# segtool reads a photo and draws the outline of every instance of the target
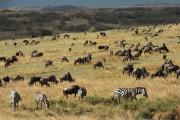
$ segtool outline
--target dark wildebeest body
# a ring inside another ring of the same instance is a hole
[[[32,76],[34,77],[31,77],[29,84],[28,82],[29,86],[36,84],[37,82],[40,83],[41,77],[37,76]]]
[[[45,67],[52,66],[53,62],[52,60],[49,60],[45,61]]]
[[[65,56],[64,55],[61,59],[62,62],[69,62],[68,58]]]
[[[105,45],[102,45],[98,46],[98,49],[101,50],[108,50],[109,48],[109,46]]]
[[[167,74],[161,70],[158,70],[158,71],[151,75],[151,79],[158,77],[161,77],[166,78],[167,76]]]
[[[142,76],[144,78],[148,76],[149,76],[149,74],[147,70],[143,67],[144,68],[138,68],[133,72],[133,76],[137,77],[136,78],[136,80],[140,80]]]
[[[25,77],[18,75],[14,78],[13,77],[13,81],[18,81],[22,80],[23,82],[24,78]]]
[[[87,92],[85,88],[83,87],[81,87],[77,85],[72,85],[74,86],[71,86],[67,88],[66,87],[63,91],[63,95],[67,97],[68,99],[68,95],[70,95],[74,94],[74,96],[75,98],[77,93],[81,100],[85,95],[86,97]]]
[[[99,68],[104,68],[104,66],[102,62],[100,61],[99,61],[95,63],[93,67],[94,69]]]
[[[10,82],[10,77],[9,76],[5,76],[1,79],[4,81],[5,85]]]
[[[41,87],[42,86],[50,87],[49,80],[48,78],[42,78],[39,83],[40,83]]]
[[[48,81],[51,82],[52,85],[52,83],[57,84],[58,82],[58,81],[55,75],[51,75],[48,77]]]
[[[68,72],[67,73],[63,75],[60,79],[61,82],[66,81],[72,82],[76,80],[74,79],[73,79],[71,74],[72,73]]]
[[[128,64],[127,66],[123,68],[123,75],[126,71],[127,72],[129,76],[133,73],[134,68],[132,64]]]
[[[66,38],[69,39],[70,37],[70,35],[69,34],[65,34],[64,37],[65,40]]]

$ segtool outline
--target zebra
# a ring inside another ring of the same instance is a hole
[[[9,95],[10,107],[13,111],[18,111],[18,105],[19,101],[21,101],[22,100],[20,95],[17,91],[13,90],[14,91],[11,91]]]
[[[118,103],[120,103],[120,98],[125,98],[127,100],[129,97],[132,101],[133,99],[137,100],[136,96],[140,94],[141,94],[146,97],[148,97],[148,95],[145,87],[137,87],[133,88],[119,88],[115,90],[112,98],[113,102],[115,99],[116,98],[118,98]]]
[[[39,102],[41,106],[42,109],[42,102],[48,110],[49,107],[49,103],[48,99],[46,95],[40,92],[36,92],[38,93],[35,93],[35,100],[37,110],[38,108]]]
[[[87,90],[83,87],[81,88],[79,88],[77,92],[78,96],[79,96],[79,100],[82,100],[87,94]]]

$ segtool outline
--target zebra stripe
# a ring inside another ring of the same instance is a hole
[[[119,103],[120,102],[120,98],[127,98],[125,99],[131,98],[131,100],[134,99],[136,99],[136,96],[140,94],[141,94],[146,97],[148,97],[148,95],[146,89],[147,88],[141,87],[138,87],[134,88],[119,88],[115,90],[113,96],[112,100],[115,100],[115,98],[118,98]]]
[[[18,110],[18,104],[21,99],[21,97],[19,93],[16,91],[14,90],[10,92],[9,96],[10,106],[14,112],[15,111]]]

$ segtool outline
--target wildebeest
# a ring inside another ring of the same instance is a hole
[[[46,109],[50,108],[49,107],[49,103],[48,99],[46,95],[40,92],[36,92],[38,93],[35,93],[35,97],[36,107],[38,110],[39,102],[42,109],[42,104],[44,104]]]
[[[104,32],[100,32],[99,35],[103,37],[106,37],[106,33]]]
[[[43,86],[50,87],[49,80],[48,78],[42,78],[39,82],[41,86]]]
[[[17,51],[19,52],[16,52],[15,56],[20,56],[18,57],[22,56],[20,57],[24,56],[23,52],[21,51]]]
[[[89,54],[86,56],[78,58],[74,61],[74,65],[78,64],[77,63],[81,64],[90,63],[92,58],[92,56],[93,55]]]
[[[1,79],[4,81],[5,85],[10,82],[10,77],[9,76],[5,76]]]
[[[28,81],[28,85],[31,86],[37,83],[37,82],[40,83],[41,77],[37,76],[33,76],[33,78],[32,76],[29,83]]]
[[[0,61],[6,62],[4,61],[6,61],[6,57],[0,57]]]
[[[67,88],[64,88],[63,93],[64,97],[65,95],[67,99],[69,94],[70,95],[74,94],[74,96],[75,98],[77,93],[80,98],[80,100],[85,96],[87,95],[87,90],[83,87],[78,86],[80,85],[73,85]]]
[[[100,50],[108,50],[109,48],[109,46],[107,45],[99,45],[98,48]]]
[[[160,53],[169,52],[169,50],[165,44],[164,42],[163,44],[159,49],[159,51]]]
[[[65,56],[64,55],[61,59],[62,62],[69,62],[68,58]]]
[[[64,34],[64,39],[68,38],[69,40],[70,36],[69,34],[68,34]]]
[[[157,71],[151,75],[151,79],[158,77],[161,77],[166,78],[167,77],[167,73],[163,72],[165,71],[159,70]]]
[[[145,67],[141,67],[143,68],[138,68],[133,72],[133,76],[137,77],[136,78],[136,80],[140,80],[142,76],[144,78],[148,76],[149,76],[149,74]]]
[[[43,56],[43,52],[39,52],[36,50],[34,50],[31,55],[31,57],[42,57]]]
[[[128,65],[124,67],[123,70],[123,75],[126,71],[127,72],[129,76],[133,73],[134,68],[132,64],[126,64]]]
[[[100,61],[99,61],[95,63],[93,67],[94,69],[99,68],[104,68],[104,66],[102,62]]]
[[[20,94],[16,91],[14,90],[10,92],[9,97],[10,105],[12,110],[14,111],[18,110],[18,105],[20,100],[21,101],[22,100]]]
[[[76,80],[74,79],[73,79],[71,74],[72,73],[68,72],[65,74],[61,77],[60,76],[60,80],[61,82],[65,81],[74,82]]]
[[[48,81],[51,82],[52,85],[52,83],[57,84],[59,82],[56,77],[55,75],[51,75],[48,77]]]
[[[7,68],[7,67],[15,62],[19,61],[18,60],[16,56],[12,56],[12,57],[6,59],[4,66],[5,64],[5,68]]]
[[[19,75],[16,76],[16,77],[11,80],[16,81],[24,80],[24,77]]]
[[[53,62],[52,60],[49,60],[45,61],[45,67],[52,66]]]

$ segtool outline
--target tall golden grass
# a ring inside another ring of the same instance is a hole
[[[133,120],[137,114],[138,111],[126,111],[119,107],[111,105],[110,106],[102,104],[92,105],[85,101],[80,102],[72,96],[67,100],[62,95],[62,89],[73,84],[77,84],[86,87],[88,91],[88,96],[99,96],[107,98],[111,97],[115,88],[124,87],[131,87],[142,86],[146,87],[149,95],[148,101],[152,101],[159,98],[164,99],[170,98],[175,99],[179,99],[180,95],[178,91],[180,91],[180,81],[173,75],[172,75],[166,79],[157,78],[153,80],[148,78],[137,81],[133,78],[122,74],[122,69],[124,65],[121,58],[115,57],[109,57],[109,52],[100,51],[93,47],[84,47],[83,44],[85,40],[92,40],[97,41],[98,44],[105,44],[110,45],[110,49],[114,51],[120,49],[113,42],[123,39],[126,39],[130,43],[135,43],[140,42],[142,45],[148,43],[144,39],[145,35],[139,35],[135,36],[132,32],[128,32],[123,30],[111,30],[107,32],[107,37],[98,39],[96,37],[97,33],[88,33],[85,35],[82,33],[70,33],[71,37],[77,38],[77,40],[59,38],[58,41],[51,41],[51,37],[37,38],[36,39],[42,42],[37,45],[24,45],[21,39],[16,40],[18,44],[15,48],[13,45],[13,41],[0,41],[0,46],[1,56],[10,56],[20,50],[24,52],[25,56],[20,58],[18,62],[5,69],[2,62],[1,64],[0,71],[0,77],[7,75],[13,76],[20,75],[25,76],[25,81],[13,83],[13,81],[5,87],[0,88],[0,119],[5,120],[18,120],[20,119],[25,120],[30,119],[39,120],[76,120],[80,119],[85,120],[108,119],[121,120]],[[167,25],[165,26],[158,26],[157,29],[163,27],[164,32],[155,38],[148,38],[155,44],[159,44],[166,43],[170,50],[170,53],[166,54],[168,58],[172,58],[173,62],[180,65],[180,46],[177,44],[178,38],[174,37],[180,34],[180,25]],[[68,71],[71,72],[76,81],[75,83],[60,83],[57,85],[53,85],[49,88],[37,86],[29,87],[27,83],[32,75],[46,76],[54,74],[59,78],[64,73]],[[151,73],[157,69],[163,61],[161,54],[157,53],[151,55],[143,55],[140,59],[140,61],[135,61],[135,67],[140,67],[145,66]],[[52,102],[53,106],[48,110],[35,110],[35,106],[33,94],[38,91],[48,94],[47,95]],[[22,96],[22,100],[20,104],[20,108],[18,112],[14,112],[10,111],[8,97],[9,92],[14,89],[18,91]],[[73,60],[88,53],[93,53],[93,60],[91,64],[73,66]],[[105,69],[93,70],[93,63],[101,59],[106,58]],[[31,51],[36,50],[44,52],[44,56],[41,58],[30,58]],[[72,106],[68,107],[69,106],[58,105],[59,100],[67,101],[69,104],[77,104],[74,110]],[[54,61],[53,67],[45,68],[44,61],[49,59]],[[68,63],[62,63],[59,58],[66,55],[71,61]],[[68,49],[72,43],[76,44],[72,48],[72,52],[68,52]],[[67,113],[62,109],[73,109],[74,112]],[[7,42],[8,46],[3,46]],[[139,29],[147,28],[144,26]],[[82,109],[87,112],[81,112]],[[28,38],[26,39],[30,40],[32,39]]]

